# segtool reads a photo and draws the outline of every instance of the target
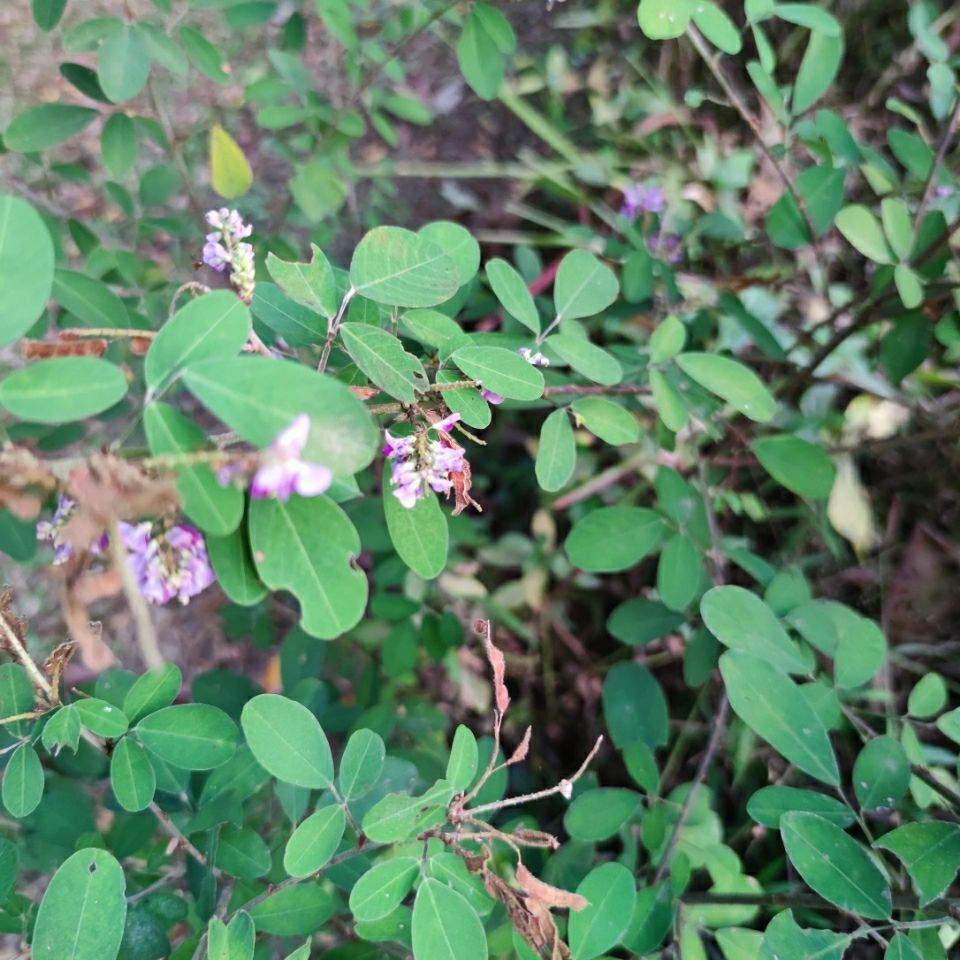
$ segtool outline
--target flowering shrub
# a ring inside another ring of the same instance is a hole
[[[52,960],[308,960],[665,957],[946,959],[960,949],[959,679],[953,660],[956,499],[957,262],[957,13],[924,0],[897,12],[801,3],[640,0],[639,5],[442,4],[132,1],[96,16],[77,0],[33,0],[30,42],[60,60],[56,103],[20,96],[5,128],[0,233],[3,448],[0,452],[0,543],[10,588],[0,597],[1,923],[5,956]],[[417,195],[418,214],[400,182],[437,183]]]

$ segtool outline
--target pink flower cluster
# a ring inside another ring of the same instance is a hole
[[[428,488],[443,494],[449,493],[454,485],[450,474],[465,471],[464,452],[460,447],[445,444],[442,439],[431,439],[428,435],[430,429],[446,435],[460,418],[460,414],[455,413],[431,425],[426,431],[403,437],[394,437],[386,430],[383,452],[390,462],[392,493],[405,508],[411,508],[426,495]]]
[[[193,526],[177,525],[155,534],[153,522],[146,521],[136,524],[120,523],[120,534],[128,553],[128,560],[140,591],[149,602],[160,605],[175,598],[184,604],[215,582],[215,576],[209,561],[203,536]]]
[[[207,212],[205,221],[214,229],[207,234],[203,254],[203,262],[220,273],[230,267],[230,282],[244,301],[249,304],[253,297],[255,282],[255,259],[252,245],[243,241],[252,234],[252,225],[245,224],[237,210],[220,209]]]

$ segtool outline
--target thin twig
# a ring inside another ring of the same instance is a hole
[[[737,111],[753,133],[761,150],[780,178],[796,205],[804,220],[809,236],[812,248],[819,265],[819,254],[816,231],[806,203],[799,193],[777,157],[766,143],[759,122],[745,104],[740,94],[728,79],[720,67],[697,28],[691,25],[688,31],[688,36],[702,59],[728,98],[732,107]]]
[[[723,692],[716,715],[713,720],[713,724],[709,740],[668,841],[653,879],[653,885],[658,884],[663,878],[670,864],[674,850],[679,840],[681,831],[690,813],[695,799],[718,750],[726,727],[726,722],[729,709],[729,702],[726,691]]]
[[[115,519],[111,524],[109,540],[112,561],[121,581],[122,586],[134,620],[135,638],[147,669],[163,667],[164,659],[159,649],[155,627],[146,601],[137,585],[120,532],[119,524]]]
[[[36,688],[44,693],[51,702],[53,702],[53,690],[49,681],[33,660],[20,640],[16,630],[12,626],[8,619],[9,613],[5,610],[0,610],[0,629],[6,642],[10,647],[15,657],[26,670]]]
[[[571,506],[607,489],[631,474],[639,470],[650,461],[650,453],[643,452],[601,472],[567,493],[553,502],[552,509],[557,510],[566,510]]]
[[[649,385],[629,384],[624,384],[608,386],[566,384],[562,385],[549,386],[544,389],[544,397],[563,395],[642,395],[650,393]]]
[[[942,136],[924,188],[923,193],[914,218],[914,231],[918,228],[934,191],[936,178],[954,138],[960,118],[960,94],[956,94],[956,101],[954,107]]]
[[[536,792],[508,798],[465,810],[465,814],[476,816],[480,814],[539,800],[558,794],[569,796],[569,792],[578,779],[583,775],[601,747],[604,737],[600,735],[592,748],[578,769],[571,777],[563,779],[555,786]]]
[[[151,801],[148,808],[155,816],[170,836],[184,849],[202,865],[208,866],[208,859],[173,822],[167,813],[160,808],[155,801]],[[218,868],[212,867],[213,872],[219,876],[220,872]]]
[[[333,343],[336,337],[344,315],[349,304],[356,292],[352,285],[347,291],[342,300],[336,315],[330,324],[326,338],[323,345],[320,359],[317,370],[321,373],[325,371],[329,358]]]
[[[79,339],[91,337],[106,338],[126,338],[152,340],[157,336],[157,331],[133,328],[109,328],[87,327],[81,328],[67,327],[59,330],[60,338]]]

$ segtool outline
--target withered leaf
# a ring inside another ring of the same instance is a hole
[[[590,903],[582,896],[552,886],[538,879],[526,868],[524,864],[520,863],[516,870],[517,881],[530,897],[550,908],[569,909],[577,911],[585,909]]]

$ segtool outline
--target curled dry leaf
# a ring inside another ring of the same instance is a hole
[[[367,386],[354,385],[349,387],[350,391],[361,400],[367,400],[375,396],[381,392],[379,388]]]
[[[509,694],[505,685],[505,659],[503,653],[493,644],[490,634],[489,624],[487,624],[484,633],[485,652],[494,674],[494,685],[496,708],[501,715],[505,714],[510,702]]]
[[[26,448],[10,444],[4,447],[0,455],[0,505],[22,520],[33,519],[39,512],[47,493],[57,487],[57,479],[49,468]]]
[[[515,750],[507,762],[509,766],[521,762],[528,756],[532,731],[532,727],[528,726],[521,742]]]
[[[552,886],[538,879],[521,863],[517,866],[516,875],[517,881],[527,894],[550,908],[568,909],[579,911],[589,906],[589,902],[582,896]]]
[[[134,464],[109,454],[97,454],[71,472],[68,479],[68,492],[78,505],[63,529],[63,539],[77,549],[85,549],[118,519],[136,520],[145,515],[158,515],[174,511],[180,503],[172,479],[152,477]]]

